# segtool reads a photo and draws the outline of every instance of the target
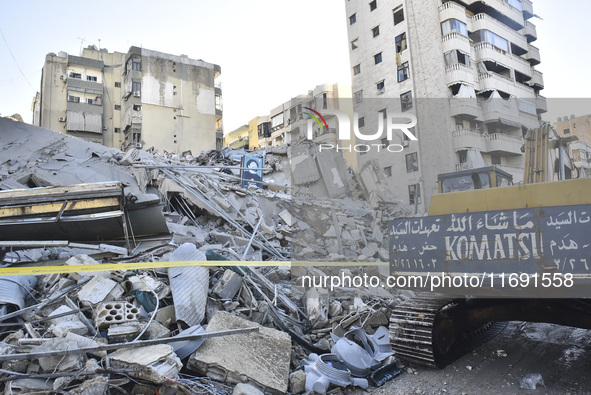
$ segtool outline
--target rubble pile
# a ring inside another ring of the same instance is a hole
[[[388,221],[402,214],[396,204],[379,203],[384,190],[367,191],[362,174],[334,170],[343,158],[319,155],[311,144],[289,151],[277,146],[266,151],[262,187],[242,185],[239,152],[208,152],[195,157],[189,152],[179,156],[134,150],[125,153],[49,131],[0,119],[0,202],[9,214],[17,209],[8,203],[19,189],[23,204],[44,208],[43,215],[26,217],[29,224],[52,226],[32,240],[9,238],[14,229],[0,222],[3,265],[16,269],[28,262],[64,268],[44,275],[0,276],[0,362],[0,379],[6,393],[39,391],[82,394],[123,393],[200,393],[225,394],[326,392],[333,387],[378,385],[374,373],[397,366],[388,341],[389,311],[404,294],[392,294],[381,287],[356,288],[338,287],[330,293],[325,287],[302,287],[302,276],[386,274],[388,257],[386,236]],[[311,261],[357,262],[356,266],[310,266]],[[83,265],[120,265],[120,270],[84,269]],[[57,241],[53,228],[61,229],[77,223]],[[58,187],[58,193],[39,194],[37,187]],[[73,190],[84,204],[83,210],[72,203]],[[207,260],[208,265],[163,265]],[[146,263],[145,268],[125,269],[131,263]],[[244,266],[223,264],[228,261],[245,261]],[[371,201],[354,200],[363,195]]]

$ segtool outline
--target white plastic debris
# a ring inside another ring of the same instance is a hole
[[[542,376],[538,373],[530,373],[525,376],[520,382],[520,388],[534,390],[536,389],[537,385],[545,386]]]

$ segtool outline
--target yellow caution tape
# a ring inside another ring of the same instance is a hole
[[[311,266],[388,266],[389,262],[335,262],[313,261],[178,261],[174,262],[145,262],[123,263],[76,265],[46,266],[12,267],[0,268],[0,276],[33,275],[76,273],[103,271],[112,271],[150,269],[176,267],[199,266],[209,267],[226,266],[301,266],[299,267]]]

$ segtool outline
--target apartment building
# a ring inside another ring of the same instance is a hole
[[[530,21],[534,15],[532,4],[529,0],[427,0],[423,1],[401,0],[345,0],[346,5],[354,110],[358,114],[357,125],[361,134],[371,135],[391,116],[404,119],[405,124],[412,122],[410,115],[416,117],[416,125],[409,130],[416,140],[397,130],[389,141],[385,133],[375,138],[375,148],[358,152],[359,167],[370,161],[377,161],[384,170],[389,189],[406,204],[408,211],[419,215],[427,211],[431,195],[437,192],[437,174],[494,165],[512,174],[516,183],[523,178],[523,136],[527,129],[539,126],[539,115],[547,111],[545,99],[539,95],[544,86],[542,75],[536,68],[540,61],[539,50],[532,44],[537,38],[535,25]],[[393,144],[402,150],[373,149]]]
[[[46,128],[125,150],[132,148],[155,149],[161,152],[176,153],[191,151],[195,153],[205,150],[220,148],[223,144],[222,129],[221,88],[214,83],[221,72],[220,66],[199,60],[191,59],[185,55],[173,55],[138,47],[131,47],[127,53],[112,52],[89,45],[78,57],[63,52],[47,54],[42,74],[40,94],[34,103],[35,109],[34,119],[37,125]]]
[[[346,85],[337,83],[319,85],[305,94],[299,95],[272,109],[268,116],[256,117],[256,136],[254,136],[254,120],[249,123],[251,148],[256,146],[261,147],[289,145],[307,137],[308,128],[312,129],[312,140],[317,143],[336,146],[340,126],[336,116],[330,113],[331,110],[338,110],[353,119],[353,108],[351,98],[351,88]],[[342,151],[347,164],[357,170],[356,155],[354,151]],[[314,115],[314,111],[320,113],[326,121],[326,126],[315,123],[309,114]]]
[[[560,136],[568,141],[568,146],[569,154],[577,171],[574,177],[591,177],[591,115],[577,116],[571,115],[569,116],[559,117],[556,123],[553,124],[554,128]]]

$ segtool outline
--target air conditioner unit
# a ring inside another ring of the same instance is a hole
[[[377,94],[381,94],[385,93],[385,88],[380,88],[382,89],[378,89]]]
[[[141,92],[135,91],[137,92],[133,92],[133,96],[135,97],[139,97],[141,96]]]
[[[140,143],[136,143],[135,146],[135,148],[140,149],[142,148],[142,144]]]
[[[62,80],[65,82],[67,79],[66,75],[61,75],[60,78]]]
[[[109,128],[107,126],[103,126],[102,129],[103,130],[105,131]]]
[[[402,142],[402,146],[404,147],[408,147],[409,145],[409,141],[407,140],[403,140]]]
[[[63,117],[59,117],[58,120],[60,122],[65,122],[65,118]]]

